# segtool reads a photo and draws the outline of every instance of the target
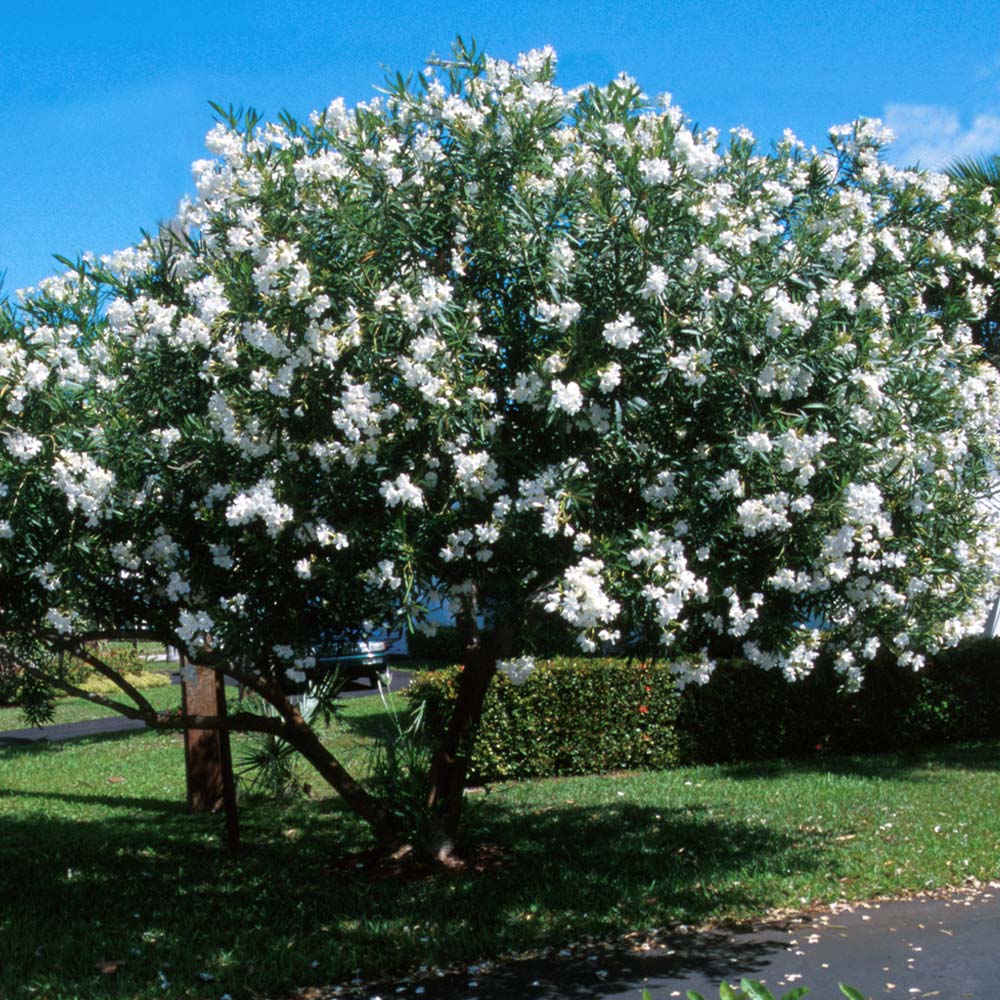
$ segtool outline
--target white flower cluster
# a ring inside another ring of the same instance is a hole
[[[533,657],[526,656],[498,662],[497,668],[501,674],[505,675],[512,683],[519,686],[524,683],[536,668],[536,663]]]
[[[86,525],[94,527],[102,516],[109,516],[109,512],[104,509],[115,482],[114,474],[99,467],[91,456],[62,450],[53,465],[53,476],[55,484],[65,496],[69,511],[79,511],[86,515]]]
[[[293,621],[326,612],[354,634],[366,619],[428,628],[425,595],[434,592],[479,609],[539,606],[573,624],[585,649],[634,637],[670,645],[679,683],[707,679],[716,647],[799,677],[827,642],[847,683],[855,684],[880,643],[906,663],[977,628],[1000,581],[1000,518],[990,505],[1000,447],[1000,378],[983,360],[972,330],[990,300],[982,275],[1000,271],[1000,206],[937,175],[893,168],[879,157],[885,130],[868,121],[833,130],[830,150],[811,149],[790,134],[765,154],[746,131],[697,131],[668,98],[650,107],[635,81],[620,76],[594,98],[556,86],[554,53],[541,49],[514,62],[458,60],[446,73],[429,66],[421,84],[350,109],[337,100],[302,123],[215,126],[176,226],[133,249],[50,279],[22,298],[20,320],[0,313],[0,536],[4,569],[38,599],[4,611],[10,627],[71,630],[117,601],[122,618],[143,605],[186,645],[238,643],[299,680]],[[86,596],[85,552],[95,552],[105,591]],[[58,582],[60,602],[79,591],[80,608],[48,607]],[[504,667],[519,679],[527,666],[516,658]]]
[[[606,594],[602,578],[604,566],[600,559],[584,558],[567,569],[557,588],[544,595],[542,599],[545,610],[559,615],[573,626],[581,629],[578,639],[581,648],[590,653],[598,647],[591,634],[601,626],[614,621],[620,610],[620,605]],[[606,632],[601,638],[607,640],[614,638],[611,633]]]
[[[275,485],[273,481],[266,480],[257,483],[251,488],[236,495],[226,509],[225,516],[228,523],[235,526],[244,525],[256,520],[263,522],[270,537],[276,537],[283,528],[294,520],[295,512],[289,505],[281,503],[277,500],[274,493]]]

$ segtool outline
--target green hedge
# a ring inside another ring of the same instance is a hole
[[[500,674],[491,686],[471,758],[470,775],[474,781],[605,772],[621,769],[660,769],[678,766],[675,720],[678,702],[667,667],[608,659],[562,658],[540,662],[528,680],[519,687]],[[413,703],[425,702],[425,731],[432,740],[442,733],[455,696],[460,667],[454,667],[417,676],[406,691]]]
[[[741,660],[720,661],[709,683],[676,692],[668,665],[607,659],[565,657],[541,662],[525,683],[517,687],[501,675],[491,687],[472,753],[470,773],[474,781],[604,772],[619,769],[659,769],[694,763],[722,763],[807,755],[825,751],[850,752],[892,751],[933,743],[1000,737],[1000,641],[974,640],[941,654],[919,673],[899,666],[889,657],[880,657],[869,668],[860,692],[845,693],[830,662],[820,662],[810,676],[795,683]],[[459,667],[454,667],[416,677],[407,694],[416,703],[425,701],[425,731],[432,740],[442,733],[454,696]]]

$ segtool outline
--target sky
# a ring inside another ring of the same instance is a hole
[[[941,166],[956,158],[1000,152],[1000,4],[986,0],[837,0],[633,0],[547,3],[543,1],[380,3],[333,0],[177,0],[72,3],[40,0],[10,5],[0,26],[0,266],[7,295],[61,269],[53,253],[72,258],[85,250],[101,254],[128,246],[174,214],[180,197],[192,190],[190,163],[204,155],[203,139],[214,120],[208,101],[256,108],[269,120],[285,108],[300,118],[341,96],[350,104],[373,97],[387,70],[418,71],[431,54],[446,55],[456,35],[475,40],[494,57],[513,59],[520,52],[550,44],[558,52],[560,84],[603,83],[625,70],[652,96],[667,90],[695,124],[720,128],[749,127],[765,145],[789,128],[809,143],[825,145],[827,127],[863,116],[883,118],[899,136],[888,158],[901,165]]]

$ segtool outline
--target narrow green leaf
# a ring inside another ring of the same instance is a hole
[[[785,993],[780,1000],[798,1000],[810,992],[808,987],[803,985],[794,988]]]
[[[861,992],[854,988],[841,982],[837,984],[842,993],[850,1000],[868,1000]]]
[[[741,979],[741,988],[750,1000],[775,1000],[770,991],[760,982],[755,980]]]

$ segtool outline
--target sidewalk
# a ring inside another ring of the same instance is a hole
[[[391,999],[419,996],[421,1000],[638,1000],[645,988],[654,1000],[684,1000],[687,990],[696,990],[708,1000],[717,998],[721,980],[737,986],[740,977],[762,980],[776,996],[798,986],[807,985],[814,1000],[843,1000],[837,984],[842,981],[869,997],[891,997],[897,1000],[993,998],[1000,980],[1000,882],[936,897],[854,904],[745,929],[699,930],[682,928],[652,942],[637,941],[629,948],[554,953],[546,956],[486,964],[417,981],[389,981],[356,988],[322,990],[301,994],[311,1000],[353,997]]]

